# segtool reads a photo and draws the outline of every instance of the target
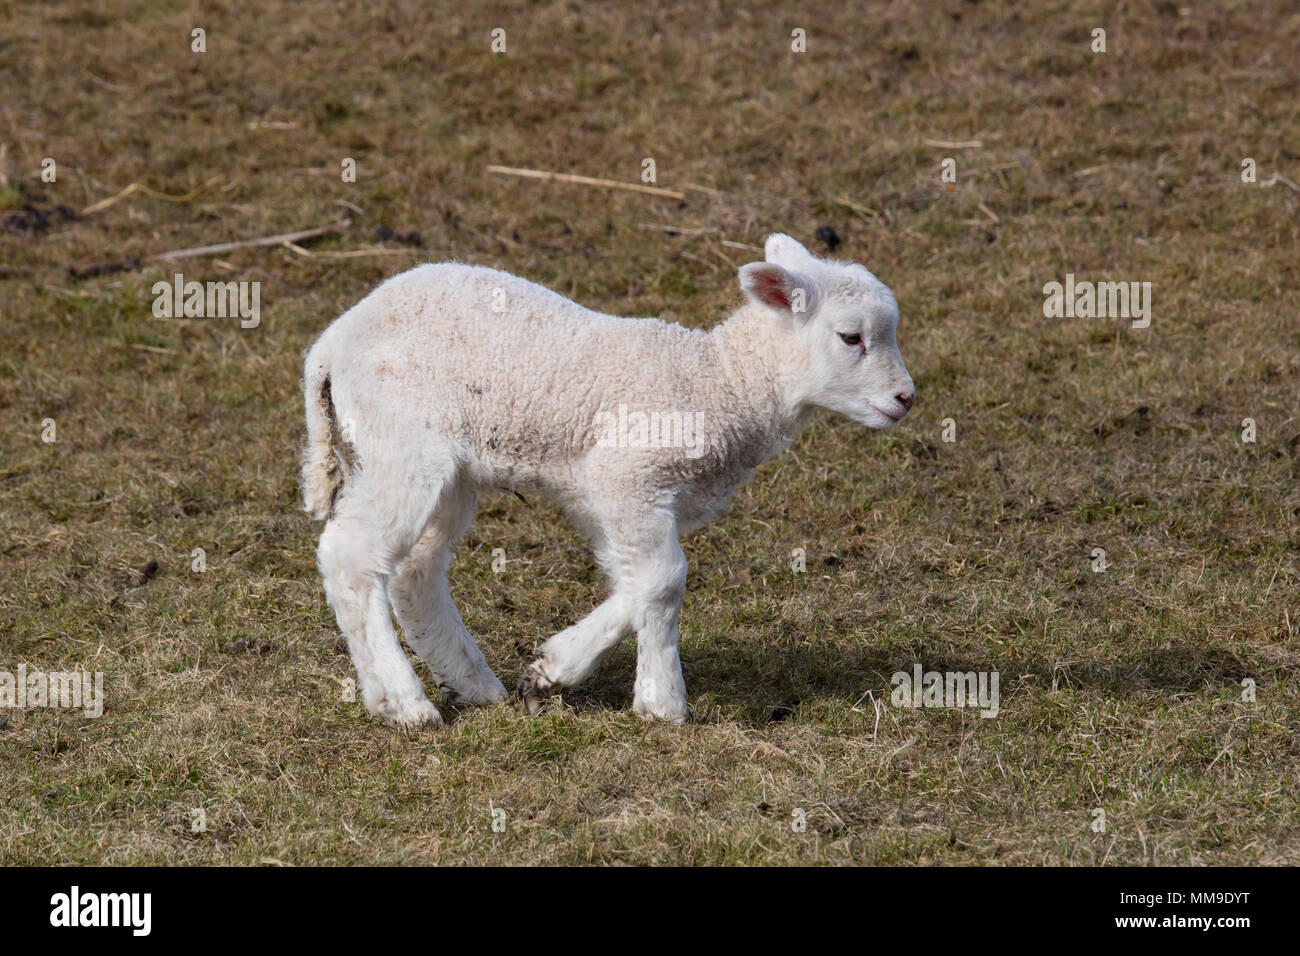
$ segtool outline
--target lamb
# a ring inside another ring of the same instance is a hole
[[[478,493],[498,489],[546,496],[587,534],[612,590],[586,618],[548,638],[520,676],[517,692],[532,713],[552,695],[581,683],[617,643],[635,633],[638,644],[633,710],[640,716],[682,723],[689,715],[678,649],[678,620],[688,568],[678,537],[720,515],[757,466],[787,448],[816,407],[828,409],[870,428],[892,428],[909,413],[917,394],[896,343],[897,305],[889,289],[861,265],[818,258],[787,235],[774,234],[766,240],[765,260],[740,267],[738,281],[748,301],[720,325],[703,332],[653,318],[624,318],[594,312],[539,285],[500,271],[456,263],[425,264],[389,279],[330,325],[306,355],[304,385],[308,441],[301,470],[306,512],[325,523],[317,554],[326,594],[348,644],[364,703],[373,716],[400,727],[440,726],[443,720],[399,645],[389,604],[409,644],[428,666],[446,704],[489,704],[508,697],[452,603],[446,578],[454,544],[471,525]]]

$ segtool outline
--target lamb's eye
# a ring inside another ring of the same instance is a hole
[[[852,346],[860,345],[862,341],[861,335],[857,333],[849,334],[843,333],[839,333],[840,337],[845,344]]]

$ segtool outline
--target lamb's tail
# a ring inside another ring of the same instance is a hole
[[[328,336],[324,336],[308,352],[305,365],[304,388],[306,414],[307,442],[303,457],[301,484],[306,511],[315,519],[326,519],[332,512],[334,501],[342,487],[344,479],[338,445],[340,437],[331,392],[330,370],[332,357],[328,344]]]

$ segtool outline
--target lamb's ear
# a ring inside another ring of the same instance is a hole
[[[805,274],[790,271],[776,264],[764,262],[747,264],[739,269],[739,284],[748,297],[780,314],[803,318],[813,311],[818,304],[819,292],[813,280]]]
[[[768,236],[765,245],[765,258],[767,262],[777,264],[789,269],[798,269],[800,265],[815,260],[811,253],[800,243],[788,235],[777,233]]]

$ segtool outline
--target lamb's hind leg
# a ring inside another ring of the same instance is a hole
[[[472,520],[475,501],[474,493],[462,487],[446,488],[435,513],[421,539],[400,566],[390,588],[393,608],[408,643],[427,664],[446,701],[452,703],[487,704],[505,699],[508,693],[489,667],[479,647],[466,629],[451,597],[446,576],[451,557],[451,545],[466,531]]]
[[[397,638],[389,612],[388,579],[395,562],[405,555],[419,534],[425,518],[419,512],[419,503],[404,496],[367,495],[364,483],[345,490],[321,536],[317,557],[328,600],[347,639],[364,703],[371,714],[393,725],[410,728],[442,725],[441,715],[428,699]]]

